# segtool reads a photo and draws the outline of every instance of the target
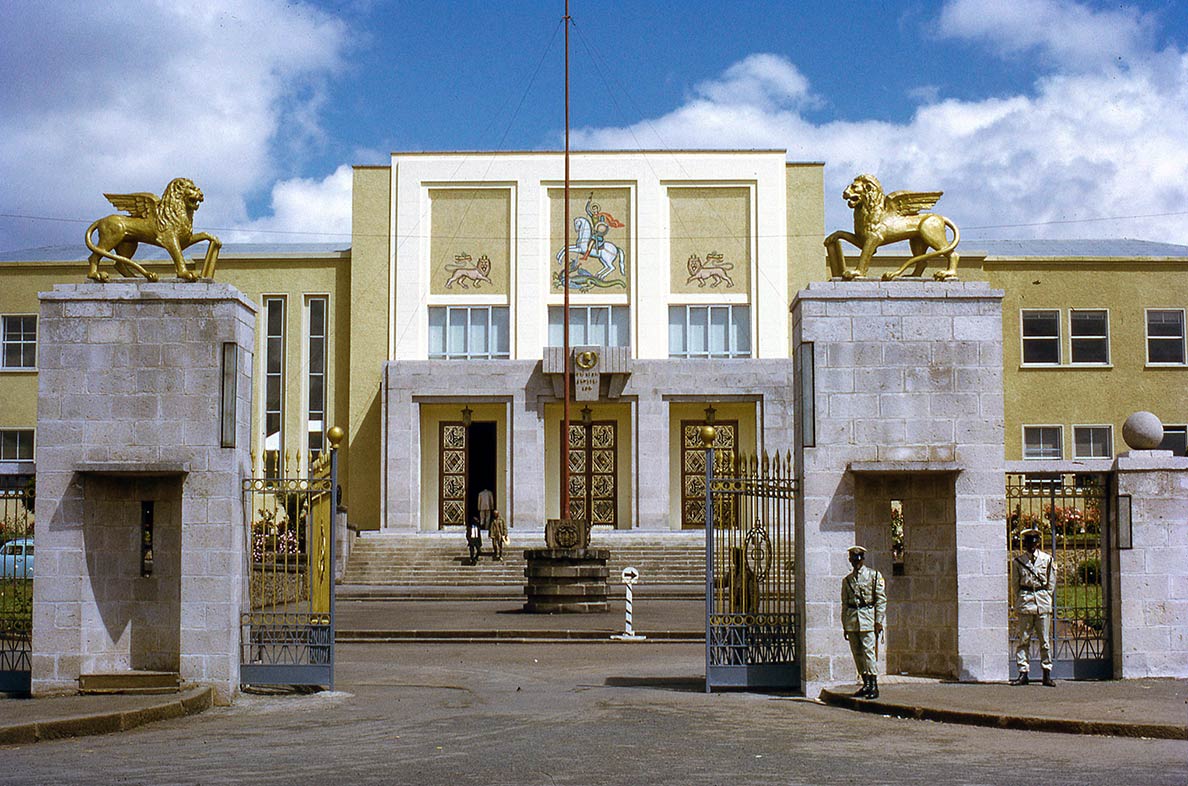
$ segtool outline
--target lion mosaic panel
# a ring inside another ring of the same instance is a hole
[[[928,262],[933,259],[944,258],[948,267],[934,272],[933,277],[938,280],[955,279],[959,256],[956,250],[960,237],[958,227],[949,219],[939,214],[919,212],[932,207],[942,195],[941,191],[924,192],[898,191],[886,194],[875,176],[863,173],[854,179],[841,195],[854,212],[854,232],[840,230],[832,233],[824,241],[831,276],[848,280],[866,277],[871,260],[880,246],[907,240],[913,256],[896,270],[883,273],[882,280],[890,280],[901,277],[909,267],[914,267],[912,275],[921,277]],[[841,243],[842,239],[861,249],[856,267],[847,267]],[[951,240],[948,230],[952,230]]]
[[[202,191],[188,178],[174,178],[166,187],[160,198],[151,193],[104,194],[114,207],[128,214],[111,214],[94,222],[86,230],[85,241],[90,252],[88,279],[103,283],[110,280],[110,274],[99,269],[99,264],[105,259],[113,261],[116,272],[126,277],[142,276],[151,281],[158,281],[158,276],[131,259],[139,244],[145,243],[165,249],[173,262],[178,278],[187,281],[213,278],[221,243],[218,238],[210,234],[193,232],[193,217],[204,198]],[[185,248],[203,241],[208,244],[201,272],[195,272],[189,268],[183,255]]]

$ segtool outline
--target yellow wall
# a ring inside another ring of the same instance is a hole
[[[787,239],[789,274],[789,300],[811,281],[825,280],[824,230],[823,163],[791,163],[786,166],[787,200]]]
[[[36,315],[39,310],[38,292],[52,289],[54,284],[84,279],[86,268],[84,263],[64,264],[0,263],[0,315]],[[38,377],[35,371],[0,370],[0,429],[36,429],[37,419]],[[36,458],[36,435],[33,454]]]
[[[345,498],[352,525],[360,529],[380,528],[381,470],[383,463],[380,389],[384,363],[389,357],[390,264],[391,167],[356,167],[354,171],[352,223],[352,254],[350,270],[349,302],[344,310],[344,318],[349,326],[349,337],[344,364],[349,366],[350,390],[346,429],[351,453],[345,466],[340,465],[340,477],[348,478],[352,494]]]
[[[592,410],[591,418],[595,421],[616,421],[617,501],[617,529],[630,529],[633,525],[634,491],[631,472],[635,450],[630,403],[621,402],[570,402],[570,423],[580,423],[582,408],[588,405]],[[559,517],[560,505],[560,438],[563,407],[559,402],[545,405],[545,502],[546,518],[553,519]]]

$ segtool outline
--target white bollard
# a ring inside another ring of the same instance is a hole
[[[612,635],[611,639],[625,641],[640,641],[645,640],[646,636],[634,633],[632,622],[632,605],[633,601],[632,594],[632,586],[639,578],[639,573],[636,568],[628,566],[621,572],[621,578],[625,586],[626,597],[625,604],[625,633]]]

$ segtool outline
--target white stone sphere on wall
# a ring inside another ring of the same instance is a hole
[[[1152,450],[1158,448],[1163,439],[1163,426],[1159,418],[1151,412],[1145,411],[1138,411],[1129,416],[1123,425],[1122,434],[1125,442],[1132,450]]]

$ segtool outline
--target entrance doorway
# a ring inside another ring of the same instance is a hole
[[[490,489],[496,496],[495,503],[497,507],[503,503],[498,499],[497,478],[497,425],[495,421],[477,421],[467,425],[461,422],[440,422],[439,489],[438,508],[440,529],[449,526],[462,526],[478,512],[477,499],[481,490]]]
[[[468,474],[466,496],[466,520],[478,515],[478,506],[477,501],[479,493],[485,489],[496,495],[495,502],[496,509],[502,504],[498,497],[496,489],[496,422],[474,422],[469,426],[467,436],[467,458]]]

